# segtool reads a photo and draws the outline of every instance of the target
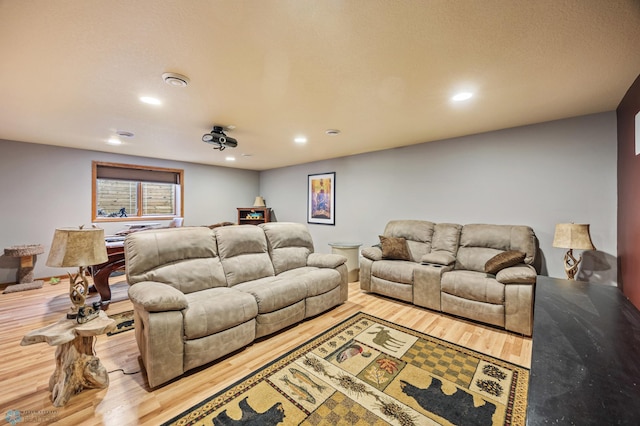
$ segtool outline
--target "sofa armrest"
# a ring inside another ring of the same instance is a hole
[[[311,253],[307,260],[307,266],[322,268],[332,268],[334,269],[347,262],[347,258],[344,256],[336,254],[316,253]]]
[[[424,264],[429,264],[445,266],[451,265],[455,263],[456,259],[451,253],[444,251],[436,251],[423,255],[420,261]]]
[[[413,304],[437,311],[441,311],[441,284],[443,273],[453,270],[454,265],[444,265],[432,263],[425,263],[415,268],[413,274]]]
[[[185,309],[188,305],[188,301],[183,293],[170,285],[158,282],[148,281],[144,281],[131,285],[128,291],[129,297],[133,304],[141,307],[148,312],[156,312],[173,311]]]
[[[503,284],[535,284],[537,275],[535,269],[533,266],[522,263],[517,265],[505,268],[499,271],[496,275],[496,280]]]
[[[371,247],[367,247],[362,249],[360,254],[364,257],[373,261],[377,261],[382,260],[382,251],[380,247],[373,246]]]

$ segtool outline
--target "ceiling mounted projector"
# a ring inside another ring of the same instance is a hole
[[[238,144],[236,139],[229,137],[225,134],[222,126],[214,126],[212,131],[203,135],[202,137],[202,141],[214,145],[213,149],[218,149],[221,151],[228,147],[233,148],[237,147]]]

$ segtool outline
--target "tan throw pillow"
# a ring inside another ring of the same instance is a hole
[[[523,262],[525,258],[526,254],[522,252],[518,251],[506,251],[496,255],[487,261],[485,265],[485,272],[489,274],[495,274],[503,269]]]
[[[411,258],[405,238],[397,237],[390,237],[379,235],[382,251],[382,259],[407,260],[411,260]]]

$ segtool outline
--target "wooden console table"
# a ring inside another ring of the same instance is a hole
[[[621,292],[618,288],[582,282],[538,276],[536,287],[531,369],[527,413],[527,425],[555,424],[578,425],[640,425],[640,313]]]
[[[53,324],[30,332],[24,336],[21,342],[22,346],[45,342],[52,346],[57,346],[55,354],[56,367],[49,380],[49,389],[52,393],[51,398],[53,405],[57,407],[64,406],[72,396],[86,389],[107,387],[109,383],[108,373],[93,351],[93,344],[95,336],[106,333],[115,329],[116,321],[109,317],[101,310],[98,317],[83,324],[78,324],[75,319],[62,319]]]

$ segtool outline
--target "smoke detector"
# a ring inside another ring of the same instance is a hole
[[[165,82],[171,86],[178,87],[186,87],[189,83],[189,78],[181,74],[173,73],[167,72],[169,73],[162,73],[162,77]]]

